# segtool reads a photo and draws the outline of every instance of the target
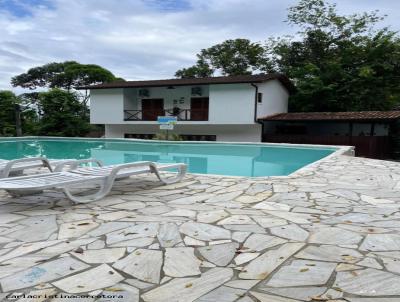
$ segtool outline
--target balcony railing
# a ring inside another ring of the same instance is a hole
[[[142,120],[142,111],[140,110],[124,110],[124,120],[127,121],[137,121]]]
[[[180,110],[172,109],[167,109],[160,111],[154,111],[132,110],[124,110],[124,121],[156,121],[158,116],[176,116],[178,121],[208,121],[208,110],[198,109],[178,109]]]

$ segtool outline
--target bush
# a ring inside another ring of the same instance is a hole
[[[178,141],[182,141],[182,140],[181,136],[175,133],[168,132],[168,136],[166,131],[162,131],[164,132],[156,133],[153,139],[156,140],[161,140]]]

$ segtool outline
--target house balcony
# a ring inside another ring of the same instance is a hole
[[[208,121],[209,114],[208,110],[200,109],[165,109],[163,110],[152,111],[144,110],[124,110],[124,121],[157,121],[158,116],[176,116],[178,121]]]

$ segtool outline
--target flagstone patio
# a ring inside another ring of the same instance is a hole
[[[268,302],[321,301],[388,302],[400,301],[400,163],[389,162],[343,156],[338,156],[321,161],[291,177],[256,179],[188,175],[183,182],[162,187],[153,177],[126,179],[118,182],[110,196],[98,202],[73,205],[58,192],[46,192],[41,195],[12,198],[0,191],[0,299],[7,301],[114,301],[137,302],[175,301]]]

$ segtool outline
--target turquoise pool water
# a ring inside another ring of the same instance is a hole
[[[43,156],[54,159],[73,158],[77,159],[94,158],[102,160],[106,165],[142,161],[152,161],[165,163],[174,162],[183,162],[188,164],[188,170],[193,173],[212,174],[235,176],[249,176],[253,177],[266,176],[277,176],[288,175],[304,166],[320,159],[334,152],[336,148],[306,148],[278,146],[255,144],[229,144],[207,143],[177,143],[149,142],[121,140],[115,140],[97,139],[93,140],[71,139],[44,139],[28,139],[0,140],[0,159],[13,159],[31,156]]]

